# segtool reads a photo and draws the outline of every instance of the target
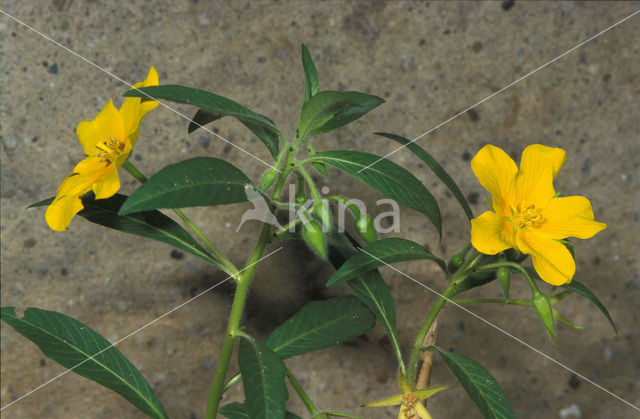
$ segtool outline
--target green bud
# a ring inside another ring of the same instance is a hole
[[[302,235],[304,239],[322,258],[326,259],[327,255],[325,246],[324,235],[321,228],[320,224],[315,220],[310,220],[303,224]]]
[[[370,216],[366,215],[367,216],[361,216],[356,219],[355,226],[357,231],[364,241],[368,244],[375,242],[378,238],[376,230],[374,224],[373,220]]]
[[[506,298],[509,298],[510,280],[510,272],[508,268],[504,267],[500,267],[497,271],[497,277],[499,281]]]
[[[321,222],[324,228],[328,232],[330,232],[332,228],[332,220],[330,208],[327,200],[322,200],[321,202],[317,202],[314,206],[314,212],[316,216]]]
[[[305,192],[304,187],[303,185],[300,185],[297,192],[296,193],[295,199],[298,204],[303,205],[306,201],[307,203],[308,198]]]
[[[534,295],[532,300],[533,306],[539,318],[548,332],[555,338],[557,338],[554,326],[554,318],[551,304],[547,296],[535,290]]]
[[[453,255],[450,259],[448,263],[448,269],[450,273],[454,273],[464,263],[466,255],[470,249],[470,245],[468,245],[459,252]]]
[[[453,272],[457,271],[460,266],[464,263],[465,259],[466,258],[462,255],[456,254],[451,257],[448,263],[448,266],[449,272],[453,273]]]
[[[275,169],[274,170],[273,168],[266,171],[261,179],[260,188],[263,191],[267,190],[276,180],[278,175]]]

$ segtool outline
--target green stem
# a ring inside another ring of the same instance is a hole
[[[183,221],[202,241],[207,247],[230,272],[236,281],[238,280],[237,274],[238,268],[227,258],[220,251],[202,232],[180,209],[172,209],[173,212],[180,217]],[[126,170],[140,182],[145,183],[148,179],[145,175],[136,168],[132,163],[127,160],[122,166]]]
[[[287,376],[292,386],[296,392],[307,408],[310,414],[314,416],[318,413],[318,409],[317,409],[312,401],[301,386],[300,384],[288,368],[287,368],[286,372],[286,376]]]
[[[412,388],[415,384],[417,364],[424,340],[431,326],[446,303],[457,292],[459,284],[471,273],[473,268],[481,257],[480,253],[475,250],[471,255],[449,279],[449,285],[441,295],[432,308],[424,322],[415,340],[410,356],[406,376]]]
[[[318,191],[314,181],[313,180],[302,164],[298,164],[297,168],[307,182],[310,191],[313,199],[315,203],[319,203],[323,201],[320,194]]]
[[[415,376],[420,352],[425,338],[431,326],[444,306],[445,302],[454,294],[457,288],[457,284],[451,283],[445,290],[440,298],[436,302],[429,313],[418,334],[411,352],[409,360],[407,376],[408,379],[412,388],[415,384]]]
[[[240,276],[234,297],[222,347],[208,398],[205,419],[215,419],[225,384],[225,379],[237,337],[237,333],[241,332],[240,324],[248,291],[256,269],[266,246],[270,242],[271,228],[270,224],[264,224],[255,247],[246,267]],[[272,199],[278,200],[287,177],[292,169],[291,164],[295,150],[291,147],[285,150],[286,163],[275,185]]]
[[[503,261],[505,262],[500,262],[483,265],[477,269],[478,271],[491,270],[497,269],[501,267],[505,267],[513,269],[521,273],[527,280],[529,284],[533,291],[540,292],[537,285],[533,280],[528,272],[520,265],[514,262]]]
[[[487,303],[496,303],[512,305],[531,306],[532,304],[530,300],[516,299],[452,299],[452,301],[458,304],[464,304]]]
[[[248,291],[259,260],[269,239],[271,226],[264,223],[260,236],[245,270],[240,275],[233,302],[221,351],[218,359],[218,363],[210,391],[207,406],[205,417],[207,419],[215,419],[217,413],[220,400],[224,387],[225,379],[229,364],[235,344],[238,332],[240,332],[240,323]]]

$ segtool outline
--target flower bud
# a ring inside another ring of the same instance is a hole
[[[376,231],[373,220],[369,215],[364,215],[366,216],[361,216],[356,219],[355,226],[359,234],[366,243],[370,244],[378,240],[377,232]]]
[[[302,233],[303,238],[322,258],[326,259],[327,256],[324,237],[320,224],[315,220],[310,220],[303,224]]]
[[[508,268],[504,267],[500,267],[497,271],[497,277],[499,281],[506,298],[509,298],[510,280],[510,272]]]
[[[314,208],[314,212],[318,219],[320,220],[325,231],[330,232],[332,227],[332,220],[330,208],[327,200],[323,200],[320,202],[315,203]]]
[[[277,174],[276,170],[272,168],[272,169],[267,170],[263,175],[260,185],[260,189],[263,191],[267,190],[276,180],[278,175]]]
[[[555,338],[557,337],[554,326],[554,318],[551,304],[547,296],[535,290],[534,295],[532,300],[533,306],[539,318],[548,332]]]

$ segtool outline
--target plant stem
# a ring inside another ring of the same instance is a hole
[[[458,304],[463,304],[486,303],[496,303],[512,305],[529,306],[532,304],[530,300],[516,299],[453,299],[452,301]]]
[[[422,344],[431,326],[444,306],[445,302],[456,292],[457,284],[450,283],[441,296],[435,303],[424,322],[416,338],[409,360],[407,378],[412,388],[415,383],[415,375],[419,356]]]
[[[227,258],[220,251],[184,213],[179,209],[172,209],[172,211],[182,219],[185,223],[202,241],[207,247],[229,271],[236,281],[238,280],[237,274],[238,270],[232,262]],[[126,170],[140,182],[145,183],[148,179],[145,175],[136,168],[128,159],[122,166]]]
[[[218,359],[218,363],[209,395],[205,417],[207,419],[215,419],[217,413],[221,395],[224,387],[224,383],[229,364],[236,341],[236,333],[240,331],[240,321],[242,316],[247,294],[256,268],[264,250],[269,239],[271,226],[268,224],[264,224],[258,241],[246,268],[240,275],[233,302],[225,336],[220,354]]]
[[[296,379],[287,367],[286,373],[286,377],[287,376],[292,386],[296,392],[307,408],[311,416],[315,416],[318,412],[317,408]]]
[[[471,272],[473,268],[480,258],[481,254],[475,250],[471,255],[449,279],[449,285],[441,295],[432,308],[424,322],[417,336],[409,358],[408,371],[406,376],[412,388],[415,386],[416,370],[421,349],[422,349],[422,344],[432,324],[435,320],[447,301],[456,293],[458,286]]]
[[[271,225],[264,224],[255,247],[245,269],[240,275],[233,302],[225,336],[208,398],[205,419],[215,419],[224,388],[225,379],[236,340],[237,333],[241,331],[240,324],[248,291],[256,269],[271,235]],[[279,200],[283,186],[292,168],[290,164],[292,160],[295,149],[291,147],[286,150],[286,162],[274,188],[272,199]]]

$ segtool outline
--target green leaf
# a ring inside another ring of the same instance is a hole
[[[334,130],[340,128],[361,117],[378,106],[385,102],[379,97],[358,92],[350,91],[345,92],[339,92],[351,102],[346,106],[338,111],[333,117],[323,124],[312,131],[311,135],[316,135]]]
[[[297,130],[297,137],[302,138],[328,132],[344,126],[356,119],[360,118],[371,110],[380,105],[384,100],[378,97],[357,92],[320,91],[303,104]]]
[[[250,417],[245,408],[244,403],[234,402],[221,407],[218,413],[230,419],[249,419]],[[297,415],[288,411],[287,410],[283,419],[299,419],[301,418]]]
[[[317,71],[314,63],[310,53],[306,45],[303,43],[301,47],[301,54],[302,64],[304,72],[305,78],[305,97],[304,101],[305,103],[312,97],[318,93],[319,89],[319,85]]]
[[[199,257],[223,270],[228,271],[224,266],[217,261],[185,230],[173,220],[159,211],[155,210],[138,212],[122,216],[118,215],[119,210],[128,197],[120,194],[116,194],[110,198],[106,199],[95,200],[93,194],[91,193],[82,197],[83,209],[78,214],[89,221],[103,226],[127,233],[136,235],[162,242]],[[53,197],[31,205],[29,208],[39,206],[49,205],[53,201]]]
[[[375,317],[369,309],[354,296],[345,296],[322,301],[314,301],[309,303],[275,330],[264,343],[282,358],[287,358],[338,344],[361,335],[372,328],[375,324]]]
[[[224,160],[210,157],[196,157],[163,168],[144,183],[132,194],[122,207],[119,213],[122,215],[145,210],[163,208],[177,208],[237,203],[248,201],[246,186],[251,185],[251,181],[242,171]]]
[[[229,419],[249,419],[249,416],[247,412],[243,403],[235,402],[226,405],[219,408],[218,413],[223,416]]]
[[[332,276],[327,282],[327,286],[332,286],[342,282],[347,281],[364,273],[385,265],[401,261],[424,259],[433,260],[446,272],[446,263],[433,255],[420,245],[412,241],[401,238],[386,238],[374,242],[347,260]]]
[[[242,376],[246,400],[245,407],[250,418],[277,418],[285,415],[285,404],[289,396],[285,383],[286,368],[281,358],[266,345],[244,335],[239,344],[238,360]]]
[[[454,374],[471,399],[483,415],[485,419],[492,419],[515,418],[515,415],[503,390],[495,379],[487,370],[474,360],[466,356],[456,353],[443,351],[435,347],[430,347],[431,350],[437,351]]]
[[[590,290],[583,284],[574,279],[570,283],[562,285],[561,287],[569,290],[586,298],[590,301],[602,312],[609,322],[613,328],[617,335],[617,329],[615,325],[613,320],[608,311],[602,303],[591,290]]]
[[[436,227],[441,236],[441,228],[442,222],[439,208],[436,200],[418,179],[405,169],[386,159],[379,160],[379,156],[359,151],[325,151],[309,157],[304,162],[321,162],[346,172],[402,205],[419,211],[426,215]],[[375,162],[375,166],[367,167]]]
[[[374,134],[385,137],[404,145],[415,154],[432,170],[451,192],[458,201],[462,207],[469,220],[474,218],[472,211],[465,197],[455,182],[442,166],[426,151],[416,144],[400,136],[388,133],[378,132],[374,133]]]
[[[355,296],[370,309],[387,332],[400,367],[404,365],[398,335],[396,323],[396,316],[394,302],[390,292],[380,273],[376,269],[363,274],[359,277],[347,282],[348,286]],[[357,247],[357,242],[346,233],[340,233],[335,232],[327,236],[328,250],[328,259],[337,270],[351,257],[358,252]]]
[[[190,133],[200,125],[211,122],[224,116],[234,117],[252,131],[267,147],[274,158],[278,156],[280,132],[271,120],[250,110],[234,101],[207,91],[178,85],[164,85],[162,86],[151,86],[127,91],[124,96],[133,97],[152,98],[158,100],[167,100],[172,102],[193,105],[208,113],[194,116],[194,120],[198,124],[191,123],[189,127]]]
[[[46,356],[77,374],[92,380],[122,396],[149,416],[155,418],[164,418],[168,417],[161,403],[146,380],[129,360],[105,338],[84,324],[64,314],[35,308],[28,308],[22,317],[18,319],[14,307],[3,307],[0,312],[0,318],[17,331],[38,346]]]
[[[570,283],[559,286],[582,296],[586,298],[594,304],[602,313],[607,319],[613,328],[617,335],[617,329],[611,316],[606,308],[602,303],[591,290],[588,289],[585,285],[574,279]],[[540,277],[533,267],[524,268],[532,277],[542,281]]]

